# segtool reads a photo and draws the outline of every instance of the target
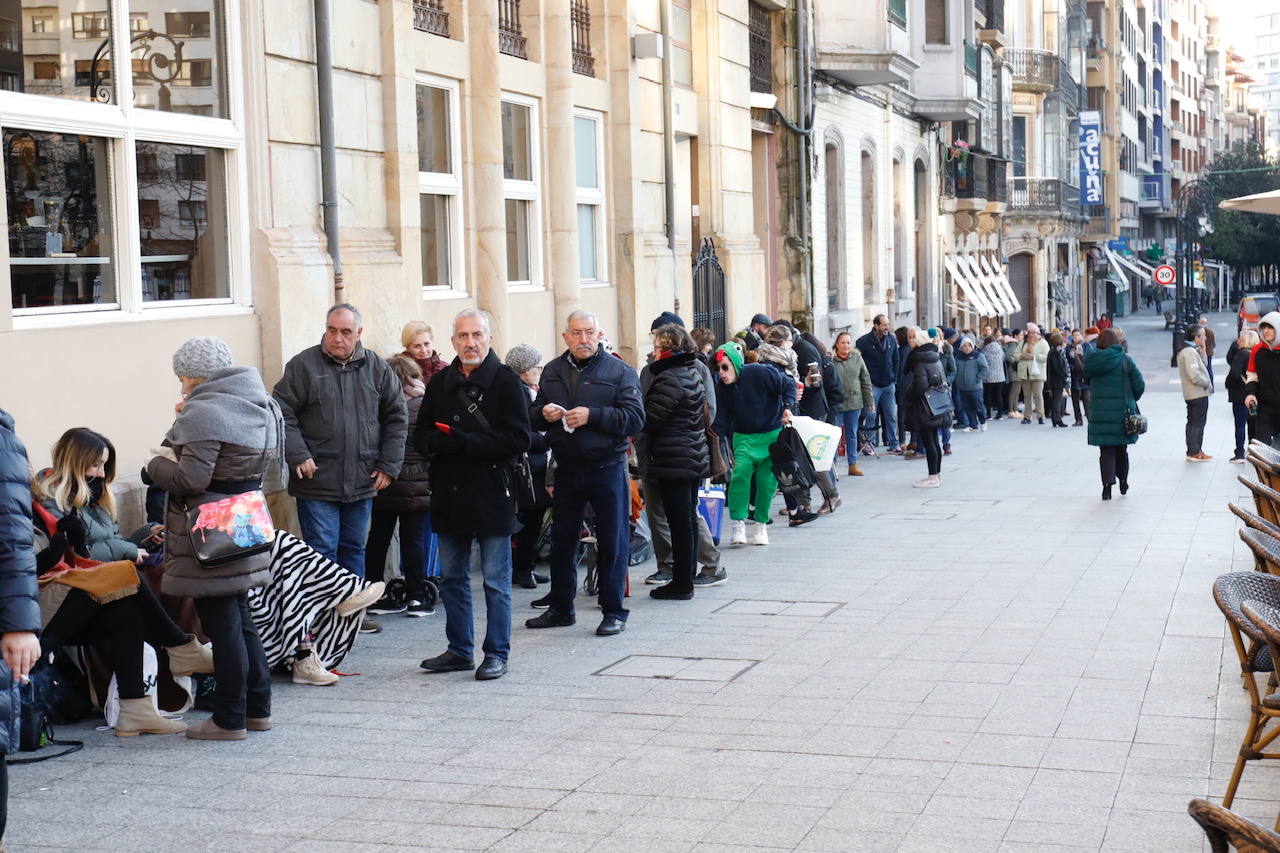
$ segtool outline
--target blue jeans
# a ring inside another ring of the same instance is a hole
[[[349,502],[343,502],[298,498],[296,502],[302,537],[311,548],[361,578],[365,576],[365,550],[370,524],[372,498]]]
[[[1253,418],[1250,417],[1248,408],[1244,403],[1234,402],[1232,407],[1234,422],[1234,435],[1235,439],[1234,456],[1244,458],[1247,439],[1253,438],[1254,428]]]
[[[851,465],[856,464],[858,457],[858,426],[862,417],[863,409],[853,409],[836,413],[836,425],[840,426],[843,432],[846,451],[847,463]]]
[[[441,572],[440,593],[446,612],[446,635],[449,651],[466,659],[473,658],[474,646],[470,569],[473,542],[479,544],[486,606],[486,631],[482,648],[486,656],[507,660],[510,650],[511,622],[511,584],[512,576],[510,535],[458,535],[438,533]]]
[[[883,387],[873,386],[873,399],[876,410],[880,413],[881,423],[884,439],[890,450],[897,450],[900,446],[898,434],[896,392],[896,384],[890,384]],[[862,410],[870,417],[869,409]]]
[[[986,416],[982,390],[976,389],[972,390],[961,390],[957,392],[960,399],[959,418],[960,425],[977,429],[986,421]]]
[[[631,496],[625,459],[593,467],[560,465],[556,470],[552,528],[550,609],[563,616],[574,616],[574,598],[577,586],[577,552],[587,504],[593,508],[596,529],[599,589],[599,600],[604,616],[626,620],[628,611],[623,605],[629,560]]]

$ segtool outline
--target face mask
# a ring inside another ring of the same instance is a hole
[[[86,480],[89,490],[90,504],[97,504],[103,496],[105,489],[105,480],[101,477],[91,477]]]

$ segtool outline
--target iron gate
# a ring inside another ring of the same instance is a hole
[[[724,343],[728,337],[725,304],[725,273],[716,255],[712,238],[704,238],[693,264],[693,326],[709,328],[715,335],[718,342]]]

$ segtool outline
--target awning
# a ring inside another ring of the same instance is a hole
[[[1107,253],[1112,254],[1114,261],[1136,274],[1142,282],[1149,285],[1151,282],[1151,273],[1122,255],[1112,253],[1109,248]]]
[[[1002,266],[983,254],[980,258],[980,263],[991,275],[990,281],[995,290],[1004,309],[1004,315],[1008,317],[1022,309],[1005,274]]]
[[[983,291],[979,285],[967,271],[967,264],[963,265],[957,261],[961,257],[949,253],[944,255],[944,265],[953,279],[960,287],[967,299],[972,302],[980,316],[994,316],[998,313],[988,302]]]
[[[991,275],[979,264],[979,256],[968,254],[958,256],[959,263],[967,264],[970,276],[982,289],[984,298],[993,309],[993,316],[1006,314],[1006,310],[996,288],[991,281]]]
[[[1110,265],[1111,269],[1107,277],[1115,282],[1117,293],[1121,292],[1125,292],[1129,290],[1129,280],[1125,273],[1125,270],[1115,252],[1109,247],[1104,247],[1105,255]]]
[[[1223,209],[1238,210],[1248,212],[1270,214],[1280,214],[1280,189],[1266,192],[1229,199],[1221,201],[1218,206]]]

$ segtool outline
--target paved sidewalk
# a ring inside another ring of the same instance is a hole
[[[535,593],[517,589],[511,674],[497,682],[420,673],[418,660],[443,650],[443,613],[425,621],[386,616],[384,633],[362,638],[341,669],[362,674],[323,689],[276,682],[274,729],[241,743],[199,743],[179,737],[117,738],[84,725],[62,732],[89,742],[77,755],[11,771],[9,850],[389,851],[427,848],[506,851],[1020,851],[1085,850],[1201,851],[1203,836],[1184,810],[1191,797],[1222,795],[1244,724],[1245,699],[1209,584],[1222,571],[1251,568],[1225,504],[1239,495],[1225,392],[1213,398],[1206,444],[1212,464],[1183,461],[1184,410],[1161,322],[1148,311],[1123,323],[1149,382],[1143,405],[1153,428],[1133,451],[1132,492],[1102,504],[1095,449],[1086,446],[1085,431],[995,422],[986,433],[956,434],[939,491],[912,489],[925,464],[888,457],[864,461],[865,478],[842,478],[843,509],[800,530],[773,524],[770,547],[727,550],[728,582],[686,603],[654,602],[641,581],[652,565],[633,568],[630,628],[617,638],[596,638],[594,609],[583,607],[574,628],[533,632],[521,627]],[[1250,765],[1235,810],[1270,825],[1280,807],[1280,764]],[[1225,353],[1235,322],[1220,314],[1219,347]]]

